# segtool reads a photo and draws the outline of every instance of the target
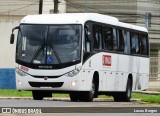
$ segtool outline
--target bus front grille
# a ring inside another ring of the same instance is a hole
[[[62,76],[63,75],[58,75],[60,76],[47,76],[49,78],[58,78]],[[37,78],[44,78],[45,76],[37,76],[31,75],[32,77]]]
[[[51,88],[61,87],[62,86],[64,82],[29,82],[30,86],[33,87],[53,87]]]

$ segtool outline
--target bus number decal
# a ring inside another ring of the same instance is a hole
[[[21,66],[21,69],[27,72],[29,71],[29,68],[25,67],[26,66]]]
[[[103,62],[103,66],[111,66],[111,56],[109,55],[103,55],[103,60],[102,58]]]

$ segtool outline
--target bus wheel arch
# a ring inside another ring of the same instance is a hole
[[[132,74],[129,74],[128,77],[126,84],[126,90],[123,92],[114,93],[113,98],[114,96],[114,101],[119,102],[124,101],[125,102],[129,102],[131,98],[132,89],[133,83],[133,78]]]
[[[99,75],[98,71],[96,71],[93,73],[93,77],[91,81],[91,87],[90,91],[86,92],[85,91],[82,97],[81,97],[80,101],[84,101],[89,102],[93,101],[94,98],[98,97],[99,82]]]
[[[132,74],[129,74],[128,77],[126,85],[126,92],[125,90],[123,100],[127,102],[129,102],[131,98],[132,89],[133,83],[133,79]]]
[[[131,73],[128,75],[128,78],[127,82],[130,78],[131,82],[131,90],[133,87],[133,77]],[[127,85],[127,84],[126,83],[126,85]]]

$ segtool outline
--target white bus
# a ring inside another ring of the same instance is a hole
[[[12,30],[11,39],[11,44],[14,44],[14,35],[13,33],[15,29],[19,30],[17,39],[16,52],[16,86],[18,90],[27,90],[32,91],[33,99],[37,100],[41,100],[45,97],[52,97],[52,93],[56,92],[65,93],[69,93],[71,101],[92,101],[100,94],[112,95],[115,101],[130,101],[132,91],[145,90],[147,89],[149,77],[149,47],[148,32],[146,28],[120,22],[117,18],[105,15],[93,13],[68,13],[64,14],[57,14],[35,15],[26,16],[21,20],[20,25]]]

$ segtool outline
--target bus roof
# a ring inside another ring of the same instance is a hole
[[[139,26],[126,23],[120,22],[119,21],[119,26],[122,27],[132,29],[141,31],[146,32],[148,32],[148,30],[144,27]]]
[[[107,24],[123,27],[137,30],[141,31],[148,32],[146,28],[125,23],[119,22],[120,21],[116,18],[111,16],[99,14],[97,13],[64,13],[60,14],[50,14],[34,15],[30,15],[26,16],[22,19],[20,23],[27,24],[83,24],[87,21],[93,21]]]

